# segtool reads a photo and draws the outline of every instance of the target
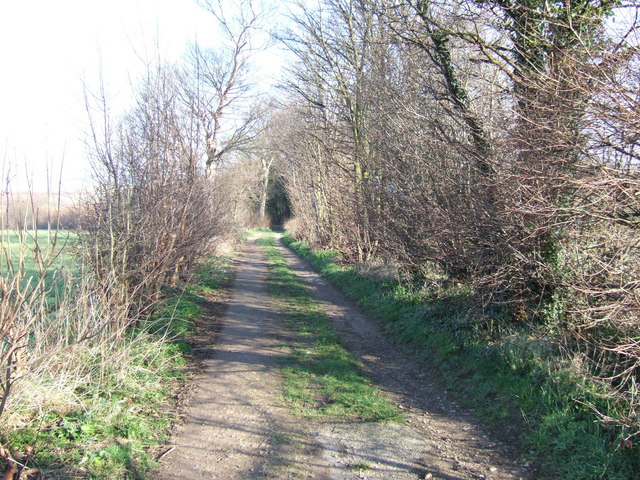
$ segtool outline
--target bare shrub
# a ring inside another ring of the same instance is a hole
[[[57,219],[51,217],[51,208],[46,208],[40,212],[40,205],[36,206],[35,195],[22,195],[20,218],[11,218],[8,212],[16,212],[16,200],[10,189],[10,183],[7,179],[4,191],[0,192],[0,209],[7,213],[0,218],[0,387],[0,417],[5,410],[15,383],[21,378],[31,362],[32,331],[39,325],[47,314],[48,303],[47,296],[54,287],[49,280],[49,273],[59,254],[61,240],[57,230],[48,230],[43,240],[38,234],[37,227],[41,213],[46,217],[49,226],[57,224]],[[8,224],[20,226],[16,229],[10,229]]]
[[[50,305],[50,300],[41,297],[41,305],[22,309],[20,328],[28,333],[20,347],[18,358],[13,364],[14,377],[11,394],[8,398],[5,425],[16,426],[35,412],[55,410],[61,413],[80,408],[86,409],[85,400],[75,395],[79,388],[97,388],[100,383],[94,380],[101,377],[104,382],[109,377],[117,378],[117,374],[111,371],[115,367],[126,369],[131,362],[116,358],[123,354],[127,347],[123,342],[122,330],[129,325],[128,309],[119,303],[115,305],[100,285],[93,282],[90,276],[81,274],[74,278],[69,274],[64,280],[64,290],[59,293],[55,305]]]
[[[42,195],[26,193],[21,198],[30,200],[24,203],[23,219],[30,224],[23,228],[8,228],[5,219],[15,226],[10,217],[5,216],[0,224],[0,414],[3,425],[12,426],[19,424],[23,415],[28,416],[51,407],[77,408],[80,401],[74,394],[75,386],[88,385],[86,376],[79,373],[113,365],[113,353],[124,346],[116,340],[122,337],[122,332],[130,323],[128,303],[110,296],[103,284],[96,283],[90,272],[78,271],[70,256],[75,238],[73,233],[62,231],[57,228],[61,193]],[[0,198],[0,207],[6,211],[15,201],[8,180]],[[45,217],[48,229],[39,231],[35,228],[43,224],[40,215]],[[88,358],[89,352],[99,351],[103,354],[101,358]]]
[[[95,155],[93,160],[96,188],[85,200],[80,238],[83,258],[100,281],[115,295],[123,299],[135,297],[137,311],[142,311],[157,300],[162,284],[174,282],[181,275],[186,274],[195,261],[208,249],[210,239],[222,228],[223,204],[214,203],[215,184],[205,177],[201,162],[201,143],[188,112],[178,99],[180,87],[174,71],[158,68],[140,89],[138,106],[115,127],[108,126],[104,138],[99,138],[98,127],[94,122]]]

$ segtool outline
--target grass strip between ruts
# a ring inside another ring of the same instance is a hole
[[[286,261],[275,245],[274,234],[266,233],[258,240],[268,260],[270,276],[270,291],[281,303],[285,321],[297,335],[297,341],[290,346],[291,352],[281,363],[284,380],[284,397],[295,413],[311,417],[327,416],[356,417],[368,421],[401,420],[400,410],[391,402],[382,396],[363,373],[359,361],[344,348],[328,317],[310,296],[309,288],[287,265]]]

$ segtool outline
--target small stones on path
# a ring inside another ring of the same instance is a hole
[[[281,251],[296,274],[314,286],[312,295],[330,317],[345,346],[362,361],[364,370],[381,390],[395,402],[406,417],[408,425],[428,443],[422,453],[421,465],[419,478],[453,478],[458,479],[487,478],[490,474],[491,480],[516,480],[524,473],[517,461],[517,453],[505,444],[496,443],[479,422],[456,402],[434,380],[431,374],[420,366],[416,359],[403,354],[401,349],[391,344],[380,332],[379,328],[349,300],[332,286],[322,280],[312,268],[288,249],[281,247]],[[425,473],[424,465],[429,465],[430,473]],[[519,474],[512,474],[517,469]],[[384,478],[401,478],[389,476]]]
[[[188,421],[174,437],[171,455],[165,454],[163,464],[154,478],[161,480],[192,480],[216,478],[234,479],[259,478],[267,479],[308,478],[339,480],[418,480],[471,479],[518,480],[526,469],[511,460],[458,405],[447,401],[447,396],[413,360],[405,356],[382,337],[373,323],[350,304],[347,300],[290,253],[285,256],[296,273],[314,285],[314,297],[332,319],[345,345],[362,360],[364,370],[406,416],[407,423],[372,423],[331,419],[315,420],[292,418],[278,396],[281,386],[275,358],[284,354],[282,345],[287,343],[288,333],[280,324],[276,309],[270,301],[266,288],[266,264],[256,245],[251,243],[242,257],[223,331],[217,344],[200,345],[196,348],[209,348],[211,353],[205,357],[206,372],[199,377],[200,387],[192,402]]]

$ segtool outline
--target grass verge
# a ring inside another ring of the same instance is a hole
[[[281,365],[284,377],[284,397],[296,413],[311,417],[326,416],[355,417],[367,421],[401,420],[401,415],[396,406],[382,396],[363,373],[357,360],[342,346],[330,320],[317,303],[311,299],[307,285],[288,268],[286,261],[275,246],[273,234],[265,233],[258,241],[266,254],[269,264],[271,293],[281,301],[286,321],[297,336],[297,340],[291,347],[291,352],[283,361]]]
[[[377,279],[359,273],[356,268],[338,265],[335,252],[313,250],[306,244],[285,235],[282,240],[370,314],[379,320],[388,336],[411,352],[421,355],[437,371],[444,387],[456,394],[460,403],[474,410],[495,427],[504,429],[506,425],[514,426],[531,456],[541,460],[541,476],[548,478],[595,479],[618,480],[640,478],[640,451],[637,446],[627,446],[595,418],[589,404],[607,408],[598,386],[588,382],[577,374],[570,361],[562,356],[553,342],[542,340],[529,329],[506,329],[499,313],[479,315],[473,307],[473,293],[463,286],[453,286],[432,292],[388,279]]]
[[[189,376],[184,355],[190,348],[187,340],[192,324],[201,314],[201,305],[207,295],[223,286],[230,277],[230,259],[216,258],[211,260],[196,274],[194,282],[179,291],[172,289],[154,314],[130,329],[117,345],[100,345],[95,348],[82,350],[82,358],[77,357],[78,351],[68,353],[75,355],[73,360],[84,375],[81,382],[66,378],[63,371],[54,372],[58,377],[42,378],[28,385],[39,399],[41,410],[25,405],[14,405],[11,425],[5,425],[0,435],[0,443],[11,448],[13,457],[32,467],[41,469],[46,479],[140,479],[155,463],[153,449],[165,440],[170,424],[176,420],[175,394],[181,382]],[[66,397],[55,401],[51,398],[55,392]],[[48,392],[34,391],[48,388]]]

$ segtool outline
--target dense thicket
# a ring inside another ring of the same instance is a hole
[[[627,427],[629,437],[638,431],[636,381],[640,364],[639,295],[639,209],[640,181],[638,162],[640,53],[634,23],[624,13],[633,8],[611,0],[559,2],[508,0],[433,2],[418,0],[322,0],[316,9],[300,5],[293,26],[280,37],[297,59],[287,85],[292,99],[283,108],[286,127],[280,132],[280,166],[294,219],[294,234],[317,246],[333,248],[355,262],[383,261],[414,277],[435,268],[454,281],[473,285],[483,307],[507,310],[512,321],[544,323],[563,333],[567,348],[581,359],[586,371],[617,395],[612,397],[628,406],[628,414],[604,419]]]
[[[162,286],[187,269],[208,246],[209,239],[221,229],[219,203],[211,201],[215,191],[205,176],[201,158],[200,138],[184,104],[180,103],[178,77],[174,71],[158,68],[142,86],[137,105],[111,133],[98,141],[94,161],[96,187],[93,195],[85,199],[84,216],[80,235],[85,261],[108,290],[117,290],[124,300],[134,293],[140,308],[153,303]]]
[[[134,106],[119,119],[110,118],[109,101],[103,94],[87,98],[93,141],[92,161],[95,187],[84,199],[80,234],[81,252],[85,263],[105,290],[130,303],[132,313],[144,311],[159,298],[160,288],[188,275],[194,265],[212,246],[217,237],[232,236],[245,225],[241,219],[249,217],[252,202],[247,187],[260,177],[245,159],[257,127],[258,109],[249,108],[248,99],[252,86],[247,77],[253,36],[261,17],[248,0],[240,2],[232,19],[225,13],[220,2],[202,1],[202,7],[212,15],[221,35],[220,44],[213,49],[194,44],[183,59],[175,65],[160,64],[148,66],[146,76],[137,88]]]

